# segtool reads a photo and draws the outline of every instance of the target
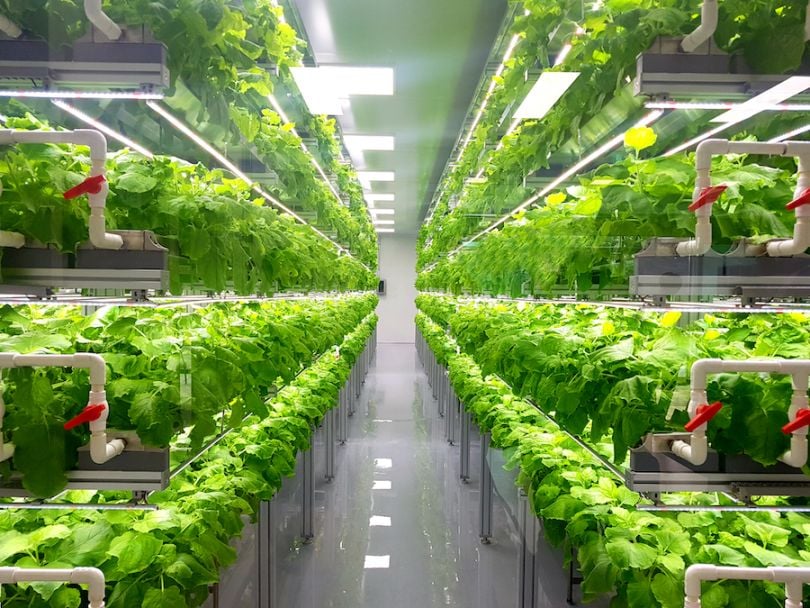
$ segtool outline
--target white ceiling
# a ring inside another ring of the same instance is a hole
[[[505,0],[294,0],[312,47],[311,51],[319,65],[385,66],[395,68],[395,94],[391,97],[354,97],[338,119],[345,134],[395,136],[395,151],[367,151],[362,154],[366,166],[355,165],[359,170],[396,172],[395,182],[373,182],[373,193],[395,193],[395,203],[379,202],[376,207],[397,209],[395,216],[397,234],[416,234],[446,161],[457,138],[507,7]]]

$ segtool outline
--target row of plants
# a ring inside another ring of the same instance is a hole
[[[497,376],[488,375],[451,335],[422,311],[417,316],[417,327],[441,363],[447,367],[455,392],[482,431],[491,433],[493,445],[512,454],[508,466],[519,466],[518,484],[528,493],[535,514],[542,519],[544,532],[551,544],[564,548],[569,559],[575,559],[583,578],[581,587],[585,602],[609,595],[612,608],[648,607],[681,608],[684,600],[683,581],[685,568],[694,563],[740,566],[807,566],[810,560],[807,542],[810,520],[805,514],[770,512],[650,512],[639,510],[640,497],[627,489],[600,461]],[[709,608],[776,608],[785,604],[782,586],[762,582],[724,581],[703,584],[702,606]],[[450,312],[447,302],[435,304],[421,300],[420,308],[444,320]],[[701,498],[694,498],[692,504],[701,504]]]
[[[268,294],[290,290],[362,290],[376,285],[375,275],[352,257],[340,254],[333,245],[287,215],[280,214],[240,180],[230,179],[222,172],[159,155],[151,159],[123,150],[109,156],[106,170],[110,188],[106,213],[109,228],[154,230],[160,242],[169,249],[170,289],[176,295],[188,290],[233,291],[239,294]],[[2,204],[0,208],[0,228],[20,233],[65,252],[72,252],[88,238],[89,208],[84,200],[65,201],[61,194],[86,178],[91,164],[84,147],[47,144],[0,149],[0,172],[3,176]],[[12,103],[6,124],[9,128],[29,130],[49,127]]]
[[[319,141],[315,153],[328,173],[342,176],[339,184],[350,202],[348,208],[335,197],[313,166],[308,152],[301,148],[302,141],[272,108],[268,99],[277,83],[283,83],[285,89],[297,92],[291,79],[290,68],[301,63],[303,43],[289,24],[285,22],[282,8],[273,0],[252,0],[237,3],[229,0],[125,0],[120,2],[104,2],[104,7],[112,19],[131,28],[145,26],[168,48],[168,66],[173,80],[165,102],[193,125],[198,125],[227,146],[246,144],[254,149],[264,164],[278,174],[279,182],[269,186],[274,194],[290,205],[313,211],[317,217],[316,223],[325,230],[334,232],[338,240],[367,265],[376,269],[377,248],[376,237],[353,171],[341,165],[335,138],[335,122],[301,113],[306,130]],[[85,34],[89,27],[83,8],[83,0],[37,0],[25,3],[3,0],[0,4],[0,13],[20,25],[27,34],[47,40],[54,47],[67,45]]]
[[[492,94],[481,119],[459,161],[455,163],[443,181],[435,212],[420,234],[418,267],[425,268],[492,221],[485,216],[515,207],[533,193],[525,179],[539,169],[548,168],[551,155],[564,148],[577,148],[582,129],[627,88],[627,84],[636,74],[636,59],[660,36],[681,36],[695,28],[699,20],[701,0],[609,0],[584,3],[578,0],[524,0],[506,36],[518,36],[518,43],[501,76],[494,77]],[[778,0],[727,0],[720,3],[720,21],[713,41],[724,51],[742,54],[753,69],[763,73],[783,73],[799,68],[806,50],[804,30],[806,7],[801,3],[786,4]],[[581,72],[575,84],[542,120],[526,120],[504,138],[505,117],[526,89],[526,73],[535,70]],[[564,43],[571,43],[571,50],[559,65],[553,65],[555,56]],[[692,134],[703,122],[686,127]],[[478,173],[484,180],[468,180]]]
[[[541,207],[517,214],[499,230],[490,232],[453,256],[443,259],[420,274],[417,284],[423,290],[436,289],[456,293],[485,293],[508,296],[572,293],[627,292],[634,269],[634,255],[640,252],[648,239],[655,237],[692,237],[696,219],[689,209],[695,182],[694,160],[692,154],[679,154],[665,158],[641,159],[638,152],[655,145],[656,133],[650,128],[632,129],[626,137],[628,156],[620,163],[604,165],[590,173],[578,177],[578,184],[549,195]],[[792,161],[781,166],[768,166],[754,163],[759,158],[741,155],[715,158],[712,170],[713,183],[728,185],[728,190],[714,206],[712,219],[715,251],[727,251],[735,239],[747,237],[756,242],[792,235],[795,218],[784,206],[792,200],[796,177]]]
[[[531,400],[569,432],[587,437],[592,442],[611,441],[614,461],[625,463],[629,449],[638,445],[647,433],[681,431],[688,420],[689,368],[699,358],[744,359],[755,357],[810,358],[810,317],[805,312],[775,315],[736,313],[704,315],[692,320],[678,312],[659,313],[627,308],[498,302],[460,302],[453,299],[421,295],[417,305],[452,334],[463,352],[472,356],[486,374],[494,374],[506,380],[518,395]],[[720,374],[709,377],[709,398],[727,405],[708,426],[710,446],[727,455],[744,454],[765,465],[773,465],[789,447],[789,438],[780,429],[787,421],[792,389],[789,377],[752,374]]]
[[[68,511],[0,511],[0,561],[22,567],[54,567],[93,566],[103,569],[108,584],[106,605],[110,608],[189,608],[203,605],[209,594],[209,586],[217,582],[223,569],[234,563],[237,555],[230,543],[243,532],[246,521],[256,518],[260,502],[272,499],[286,477],[294,475],[297,452],[309,449],[313,430],[322,420],[324,415],[337,404],[338,394],[376,327],[377,318],[372,312],[353,327],[337,347],[330,348],[264,404],[262,414],[251,415],[207,453],[174,479],[167,490],[150,495],[149,501],[157,510],[108,511],[88,509]],[[0,598],[10,608],[79,608],[82,595],[76,588],[54,584],[3,586]],[[73,491],[64,500],[103,504],[117,497],[111,494]]]
[[[5,352],[36,353],[92,352],[103,356],[107,364],[107,395],[110,406],[109,429],[134,430],[146,446],[167,447],[179,433],[184,437],[181,454],[195,453],[217,431],[241,426],[246,415],[267,416],[266,396],[288,383],[315,358],[341,342],[376,306],[377,296],[365,295],[326,300],[284,300],[241,303],[232,302],[190,307],[104,307],[86,316],[79,306],[6,306],[0,309],[0,350]],[[3,392],[6,408],[3,429],[5,438],[17,446],[13,460],[4,464],[4,473],[21,472],[25,489],[38,496],[52,496],[63,489],[67,481],[66,472],[76,467],[76,450],[90,439],[86,425],[66,432],[62,424],[80,412],[88,402],[89,382],[87,371],[62,368],[19,368],[5,372]]]

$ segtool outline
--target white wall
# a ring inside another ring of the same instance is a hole
[[[378,341],[384,343],[414,343],[414,318],[416,313],[415,298],[417,293],[415,288],[416,236],[380,234],[380,277],[386,281],[386,295],[380,297],[380,303],[377,311],[380,318]]]

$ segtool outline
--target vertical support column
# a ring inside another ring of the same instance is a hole
[[[272,532],[271,504],[267,501],[262,501],[259,506],[257,578],[259,583],[258,596],[258,608],[273,608],[272,587],[272,541],[273,537]]]
[[[336,439],[341,445],[345,444],[347,437],[346,412],[347,409],[344,394],[344,389],[341,388],[338,395],[338,403],[337,426]]]
[[[334,407],[326,413],[324,422],[325,438],[325,461],[326,459],[325,476],[328,482],[335,478],[335,459],[336,437],[336,420],[339,409]]]
[[[461,423],[460,469],[460,478],[462,482],[467,483],[470,478],[471,432],[471,416],[464,406],[459,403]]]
[[[448,396],[447,401],[447,439],[450,446],[455,445],[456,439],[456,432],[458,416],[458,410],[459,402],[454,390],[449,381],[449,374],[447,384],[448,388],[447,392]]]
[[[302,508],[302,537],[305,543],[309,543],[314,537],[314,489],[315,485],[314,460],[314,450],[312,446],[303,453],[303,464],[302,487],[303,491]]]
[[[521,544],[518,562],[518,599],[517,608],[535,608],[537,577],[537,563],[536,556],[539,528],[537,519],[530,507],[528,496],[521,488],[518,498],[518,514],[521,537]]]
[[[479,535],[482,543],[489,544],[492,534],[493,482],[488,461],[488,455],[490,444],[490,433],[481,434],[480,463],[481,467],[479,501]]]

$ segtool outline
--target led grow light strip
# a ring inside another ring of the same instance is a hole
[[[226,168],[274,206],[295,219],[300,223],[307,226],[317,234],[335,246],[339,253],[345,253],[354,258],[350,252],[317,228],[309,223],[274,197],[266,192],[245,174],[233,163],[191,129],[157,103],[149,101],[147,105],[183,134],[208,153]],[[367,270],[367,266],[358,260]]]
[[[322,178],[339,203],[343,203],[340,195],[334,187],[323,169],[314,156],[306,146],[302,139],[301,147],[307,154],[310,160]],[[269,95],[269,100],[273,108],[279,115],[285,124],[292,124],[289,118],[273,95]],[[292,132],[301,139],[300,136],[293,126]]]
[[[491,232],[506,222],[515,214],[527,208],[551,192],[567,180],[605,154],[620,146],[624,140],[624,133],[618,135],[572,166],[550,183],[542,190],[531,197],[488,227],[460,245],[448,254],[448,258],[453,256],[469,244]],[[648,126],[664,114],[664,110],[656,110],[643,117],[634,127]],[[429,271],[439,263],[435,262],[424,270]]]
[[[150,159],[154,158],[154,155],[148,150],[125,136],[74,107],[60,100],[52,100],[52,104],[64,111],[70,114],[108,136],[116,140],[135,151]]]
[[[796,129],[775,138],[768,141],[768,143],[780,143],[784,141],[789,140],[794,137],[798,136],[810,131],[810,125],[806,125]]]
[[[148,93],[136,91],[128,92],[116,92],[68,91],[20,90],[0,90],[0,97],[5,98],[31,98],[54,99],[83,99],[106,100],[133,100],[156,101],[162,100],[165,96],[161,93]]]
[[[725,113],[713,118],[712,122],[725,124],[742,121],[762,112],[764,108],[781,103],[794,96],[804,92],[810,87],[810,76],[793,76]]]
[[[665,158],[686,150],[695,145],[721,132],[746,120],[749,117],[744,117],[732,122],[718,126],[670,150],[662,155]]]
[[[692,102],[670,101],[650,101],[645,103],[645,108],[650,109],[683,110],[691,109],[700,110],[732,110],[741,106],[743,103],[727,102],[704,102],[700,101]],[[762,105],[760,111],[783,111],[810,112],[810,104],[786,104]]]

